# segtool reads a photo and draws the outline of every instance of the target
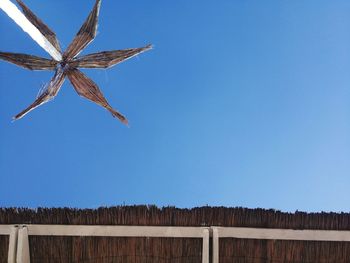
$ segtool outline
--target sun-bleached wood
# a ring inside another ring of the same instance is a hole
[[[29,243],[28,230],[26,226],[20,226],[18,230],[17,250],[17,263],[30,263],[30,256]]]
[[[0,235],[10,235],[13,227],[15,226],[11,225],[0,225]]]
[[[288,240],[311,241],[323,241],[346,242],[350,242],[350,231],[321,230],[303,230],[281,229],[253,228],[237,227],[211,227],[213,235],[213,263],[219,263],[219,238],[230,238],[253,239],[259,239],[282,240]]]
[[[110,225],[112,226],[104,225],[35,225],[26,225],[29,235],[50,236],[109,236],[132,237],[177,237],[200,238],[204,237],[204,232],[202,232],[208,228],[198,227],[188,227],[154,226],[120,226]]]
[[[18,234],[18,228],[14,226],[11,226],[11,231],[9,239],[8,256],[8,263],[15,263],[16,261],[17,246]]]

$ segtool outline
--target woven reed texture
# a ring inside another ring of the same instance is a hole
[[[201,263],[201,245],[202,243],[200,239],[164,238],[125,238],[83,237],[30,237],[31,255],[31,263],[51,262],[55,263],[72,262],[94,262],[110,263],[119,262],[124,263],[135,262],[186,262]],[[43,250],[42,247],[48,247],[48,250]]]
[[[7,263],[8,246],[9,244],[9,237],[7,236],[1,236],[0,234],[0,263]]]
[[[264,240],[242,239],[233,239],[226,238],[220,239],[219,250],[219,259],[220,263],[232,263],[230,262],[241,263],[311,263],[341,263],[350,262],[350,242],[321,242],[299,241]]]
[[[108,225],[151,225],[174,226],[222,226],[274,228],[301,229],[345,230],[350,230],[350,213],[307,213],[303,212],[287,213],[274,210],[238,208],[214,207],[202,207],[190,209],[180,209],[173,207],[158,208],[155,206],[117,206],[108,208],[104,207],[96,209],[47,208],[39,208],[35,210],[23,208],[0,208],[0,224],[64,224]]]
[[[4,60],[30,70],[55,70],[57,62],[56,61],[43,58],[35,56],[17,53],[0,52],[0,59]]]
[[[158,208],[154,206],[120,206],[111,208],[83,209],[55,208],[51,209],[41,208],[36,210],[12,208],[0,209],[0,224],[66,224],[109,225],[204,226],[224,226],[305,229],[341,230],[350,230],[350,213],[284,213],[273,210],[217,207],[204,207],[189,209],[180,209],[172,207]],[[30,236],[31,262],[109,262],[129,262],[139,263],[144,262],[201,262],[202,239],[168,238],[128,238],[94,237],[52,237]],[[249,263],[298,263],[302,262],[311,263],[350,263],[350,242],[324,242],[259,240],[237,239],[223,238],[220,242],[220,262]],[[7,254],[7,240],[0,238],[0,257]],[[2,258],[0,262],[6,262]]]

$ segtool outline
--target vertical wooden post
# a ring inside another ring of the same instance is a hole
[[[212,262],[215,263],[219,263],[219,237],[218,228],[216,227],[212,227],[213,238],[213,242],[212,259],[213,259]]]
[[[204,229],[203,232],[203,236],[202,253],[202,263],[209,263],[209,242],[210,234],[209,229]]]
[[[16,257],[17,247],[17,243],[18,227],[16,226],[12,226],[9,238],[8,256],[8,263],[16,263]]]
[[[19,228],[18,232],[18,236],[17,255],[17,263],[30,263],[30,256],[29,245],[28,230],[26,226],[23,226]]]

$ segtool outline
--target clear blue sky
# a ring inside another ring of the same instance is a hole
[[[51,78],[53,72],[29,71],[1,61],[0,68],[0,206],[21,206],[29,207],[48,206],[93,207],[123,204],[150,204],[189,207],[205,205],[274,208],[286,211],[350,211],[350,1],[259,1],[227,0],[127,1],[103,0],[101,10],[98,36],[83,53],[142,46],[149,43],[154,44],[155,49],[107,70],[89,70],[85,71],[101,88],[109,102],[128,117],[131,127],[127,128],[103,109],[77,96],[70,83],[66,81],[56,99],[31,112],[21,120],[12,123],[11,118],[33,101],[40,87]],[[26,4],[55,31],[63,48],[67,47],[93,6],[94,0],[78,1],[65,0],[55,1],[27,0]],[[1,11],[0,16],[0,51],[25,53],[48,57],[46,53],[38,46]]]

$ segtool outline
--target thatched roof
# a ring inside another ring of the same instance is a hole
[[[57,224],[112,225],[182,226],[224,226],[299,229],[350,230],[350,213],[306,213],[302,212],[290,213],[284,213],[273,210],[217,207],[205,207],[189,209],[180,209],[169,207],[160,209],[154,206],[120,206],[119,207],[92,209],[82,209],[56,208],[52,209],[40,208],[36,210],[11,208],[0,209],[0,224]],[[30,236],[30,242],[31,262],[152,262],[201,262],[201,249],[202,241],[198,239],[174,238],[145,238],[77,237],[58,237]],[[223,239],[220,243],[220,262],[287,262],[328,262],[341,263],[350,262],[350,242],[278,241],[272,240],[234,239]],[[8,243],[8,237],[0,236],[0,262],[6,262]]]

